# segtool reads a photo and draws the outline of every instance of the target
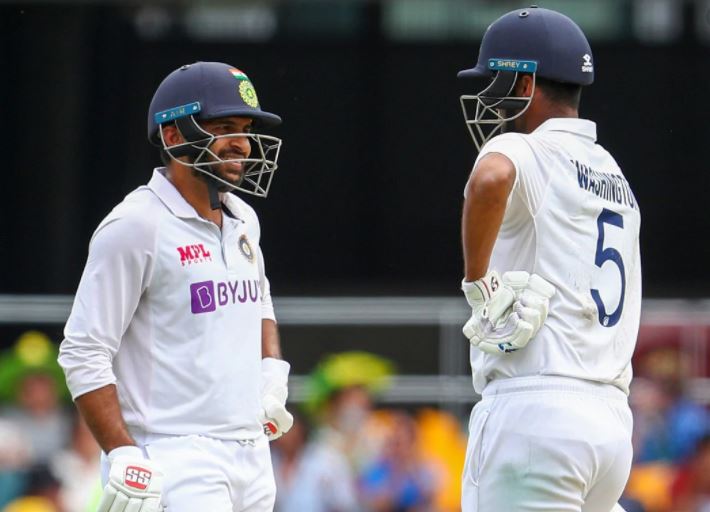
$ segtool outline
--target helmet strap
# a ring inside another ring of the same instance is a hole
[[[207,185],[211,209],[214,210],[221,209],[221,201],[218,192],[218,185],[216,180],[208,178],[207,181]]]
[[[167,148],[165,149],[171,153],[173,157],[186,156],[192,159],[194,165],[205,165],[196,163],[205,154],[205,148],[208,147],[214,137],[212,134],[206,131],[200,126],[192,115],[177,119],[174,123],[185,141],[195,143],[176,148],[172,150]],[[219,186],[217,181],[212,177],[211,172],[203,172],[207,186],[211,210],[221,209],[221,201],[219,195]]]

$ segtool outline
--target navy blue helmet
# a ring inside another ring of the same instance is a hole
[[[203,120],[234,116],[251,118],[256,128],[275,126],[282,122],[278,115],[262,110],[253,84],[244,72],[227,64],[216,62],[197,62],[182,66],[168,75],[157,88],[148,111],[148,138],[151,143],[162,148],[173,160],[188,156],[179,163],[192,167],[218,183],[219,189],[240,190],[254,195],[266,197],[276,167],[282,140],[275,137],[254,133],[215,135],[204,130],[199,122]],[[226,137],[243,137],[249,139],[252,151],[249,158],[222,160],[209,148],[215,141]],[[244,166],[245,171],[239,184],[230,183],[219,176],[213,169],[217,164],[239,162]],[[168,146],[163,137],[162,125],[174,124],[186,142],[181,144]],[[216,192],[211,190],[212,198],[216,198]]]
[[[524,73],[554,81],[585,86],[594,82],[594,68],[591,48],[583,32],[575,22],[559,12],[533,6],[529,8],[519,9],[505,14],[489,26],[484,35],[475,67],[458,72],[458,78],[488,78],[492,81],[477,95],[460,97],[467,125],[478,149],[502,129],[503,125],[521,115],[527,108],[532,97],[520,98],[512,96],[518,75]],[[486,134],[482,129],[482,125],[486,125],[493,130]]]

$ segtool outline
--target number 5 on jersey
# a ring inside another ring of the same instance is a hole
[[[617,324],[621,316],[624,302],[626,282],[626,273],[621,253],[616,249],[612,247],[604,248],[605,228],[605,224],[611,225],[623,229],[624,224],[622,215],[604,208],[597,219],[598,235],[595,257],[595,265],[600,268],[605,262],[610,261],[617,266],[620,274],[621,282],[621,289],[619,303],[617,307],[612,313],[608,313],[601,297],[599,290],[592,288],[591,293],[593,299],[596,304],[598,311],[598,318],[601,325],[605,327],[611,327]]]

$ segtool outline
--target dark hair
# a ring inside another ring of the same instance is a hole
[[[580,102],[582,87],[581,85],[550,80],[545,78],[537,77],[535,83],[537,88],[541,89],[546,97],[553,102],[578,109]]]

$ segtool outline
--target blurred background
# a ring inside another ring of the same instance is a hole
[[[146,141],[146,111],[154,89],[172,69],[197,60],[226,61],[250,74],[263,107],[282,116],[285,123],[271,133],[284,139],[279,168],[267,200],[245,197],[261,217],[263,247],[282,332],[285,358],[292,362],[291,394],[299,425],[273,448],[280,493],[278,511],[457,511],[468,413],[478,398],[471,388],[467,343],[459,331],[468,314],[458,290],[461,274],[459,219],[463,188],[475,156],[457,101],[466,84],[457,82],[456,71],[474,65],[483,31],[499,15],[528,3],[503,0],[270,0],[236,1],[105,0],[54,2],[0,2],[1,111],[0,138],[6,159],[0,215],[0,399],[0,511],[89,511],[95,497],[97,448],[76,415],[53,361],[94,228],[118,201],[148,179],[160,156]],[[597,82],[583,93],[581,115],[597,122],[600,142],[617,158],[641,206],[645,298],[631,400],[635,413],[636,464],[627,491],[627,511],[710,511],[710,272],[710,219],[704,199],[710,184],[707,162],[710,62],[710,0],[542,0],[537,4],[568,14],[585,30],[594,51]]]

